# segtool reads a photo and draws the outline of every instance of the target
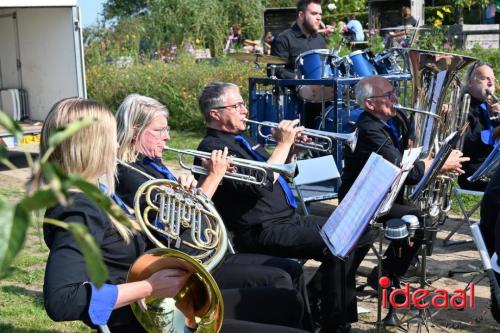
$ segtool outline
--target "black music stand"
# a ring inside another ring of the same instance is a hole
[[[330,217],[321,230],[320,233],[333,255],[339,259],[341,272],[341,284],[345,286],[345,259],[354,249],[359,239],[368,225],[374,222],[381,212],[387,212],[396,196],[392,191],[399,191],[400,187],[404,182],[402,170],[389,162],[379,155],[372,153],[357,179],[344,199]],[[346,298],[345,289],[342,289],[341,296],[342,307],[345,311]],[[381,187],[377,188],[381,192],[377,195],[372,195],[375,191],[367,192],[373,189],[374,183]],[[379,174],[380,180],[373,176],[376,169]],[[380,317],[377,323],[381,322]],[[372,174],[371,178],[367,175]]]
[[[410,202],[414,203],[420,199],[428,189],[431,184],[451,153],[454,147],[460,138],[459,132],[455,131],[446,138],[436,155],[433,162],[416,187],[414,191],[409,197]],[[422,289],[429,285],[427,281],[426,267],[427,261],[427,255],[430,255],[434,240],[434,236],[437,232],[436,226],[428,226],[427,220],[430,216],[428,211],[424,211],[422,225],[423,239],[422,246],[420,250],[421,255],[420,286]],[[428,309],[419,309],[416,314],[398,323],[400,328],[404,330],[402,325],[406,323],[408,331],[411,323],[416,321],[417,327],[417,332],[421,332],[422,326],[424,326],[427,332],[430,333],[428,322],[433,316]],[[438,312],[437,310],[434,315]]]

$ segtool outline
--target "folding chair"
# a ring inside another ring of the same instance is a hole
[[[337,197],[337,181],[336,179],[340,177],[336,164],[332,155],[327,155],[321,157],[296,161],[297,162],[299,173],[295,178],[292,185],[297,198],[305,215],[309,215],[307,204],[311,202],[333,199]]]
[[[459,230],[464,223],[467,223],[470,227],[472,223],[471,222],[470,217],[479,209],[480,205],[480,201],[476,204],[475,204],[468,212],[463,202],[462,197],[465,195],[471,195],[482,199],[484,193],[480,191],[465,190],[458,187],[454,187],[452,191],[452,195],[456,200],[459,206],[461,212],[463,216],[463,218],[449,233],[443,241],[443,246],[448,246],[469,243],[473,240],[467,240],[450,242],[450,238]]]

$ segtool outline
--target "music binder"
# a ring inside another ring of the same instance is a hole
[[[443,142],[440,148],[436,154],[429,168],[417,185],[415,189],[408,198],[412,202],[416,202],[423,195],[424,191],[435,177],[442,167],[451,153],[460,138],[460,134],[457,130],[448,136]]]
[[[402,170],[386,160],[381,156],[373,152],[345,197],[331,215],[320,231],[321,235],[332,254],[340,258],[344,258],[353,250],[366,227],[378,211],[380,206],[390,190],[401,175]]]
[[[481,165],[474,174],[467,178],[469,182],[473,182],[480,178],[484,176],[488,176],[489,174],[493,172],[500,163],[500,141],[497,141],[495,144],[493,149]]]

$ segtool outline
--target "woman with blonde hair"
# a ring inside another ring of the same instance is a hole
[[[108,322],[110,329],[117,332],[141,332],[142,328],[133,315],[128,305],[147,296],[168,297],[175,296],[189,276],[185,271],[174,269],[165,269],[154,274],[148,279],[132,283],[125,283],[129,267],[146,248],[146,243],[139,232],[127,229],[115,221],[84,193],[74,190],[67,205],[58,204],[46,210],[45,217],[86,226],[100,248],[103,259],[109,272],[108,281],[98,290],[90,280],[87,273],[83,255],[74,239],[67,230],[50,224],[44,224],[44,239],[50,251],[46,267],[44,285],[44,304],[49,317],[56,321],[80,320],[92,327]],[[117,147],[115,118],[112,113],[101,104],[90,100],[72,98],[62,100],[55,104],[46,118],[41,132],[40,153],[42,157],[48,150],[49,137],[59,129],[82,117],[90,117],[96,119],[91,125],[83,128],[56,147],[48,160],[59,167],[66,173],[76,173],[89,182],[97,185],[101,182],[105,183],[109,193],[113,193]]]

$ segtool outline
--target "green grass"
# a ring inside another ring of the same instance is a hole
[[[462,195],[462,200],[467,211],[470,211],[476,204],[480,202],[481,198],[477,197],[478,196],[466,195]],[[462,216],[462,212],[460,211],[459,204],[455,201],[457,200],[453,200],[452,203],[452,207],[451,212],[453,215],[457,215]],[[480,209],[477,209],[473,215],[472,216],[473,219],[479,220],[480,218]]]
[[[196,149],[198,145],[204,137],[204,129],[201,129],[200,132],[181,131],[173,130],[169,133],[171,138],[169,142],[167,142],[167,146],[177,149]],[[177,160],[179,155],[176,152],[164,152],[163,156],[165,160]],[[191,162],[193,158],[186,160]]]
[[[27,239],[24,248],[15,260],[7,275],[0,280],[0,332],[24,333],[31,332],[35,333],[50,332],[88,332],[91,330],[79,322],[73,322],[55,323],[47,316],[43,304],[43,296],[42,292],[45,267],[48,254],[48,250],[41,237],[41,230],[38,225],[32,225],[29,230]]]

